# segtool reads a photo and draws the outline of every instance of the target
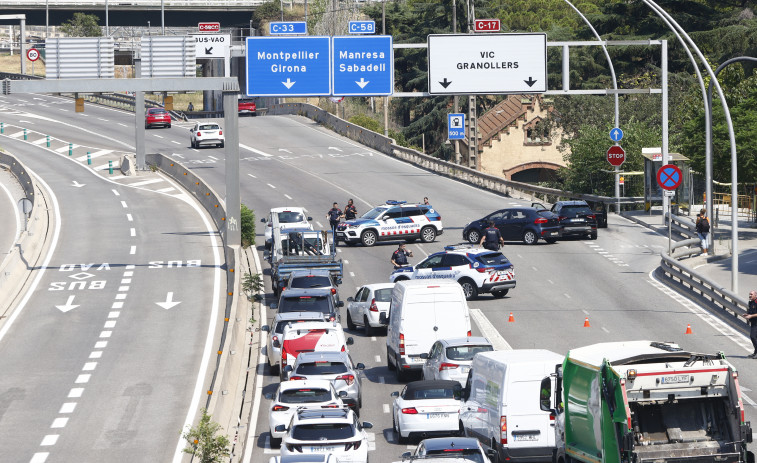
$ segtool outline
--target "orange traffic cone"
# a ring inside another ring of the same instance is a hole
[[[510,312],[508,322],[515,322],[514,317],[512,312]]]
[[[685,334],[693,334],[690,324],[687,324],[687,326]]]
[[[587,317],[586,316],[583,327],[591,327],[591,326],[589,322],[589,318]]]

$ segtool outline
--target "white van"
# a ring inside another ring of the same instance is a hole
[[[496,450],[497,462],[511,461],[516,462],[551,461],[555,445],[555,417],[548,412],[540,410],[539,401],[541,380],[555,371],[556,366],[562,363],[564,356],[547,350],[539,349],[523,349],[519,350],[484,352],[475,355],[463,393],[463,401],[460,414],[461,425],[467,436],[478,438],[484,448]]]
[[[396,370],[397,380],[402,382],[408,372],[422,370],[425,360],[421,355],[428,353],[432,345],[439,339],[471,336],[471,329],[468,305],[460,285],[453,279],[440,279],[438,280],[407,280],[396,283],[392,292],[386,341],[387,351],[387,365],[390,370]]]

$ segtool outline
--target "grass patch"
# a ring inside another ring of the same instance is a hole
[[[21,60],[20,55],[16,54],[12,56],[9,54],[0,54],[0,71],[19,74],[21,73]],[[34,75],[44,77],[46,74],[46,70],[44,62],[40,59],[34,62]],[[24,56],[23,58],[26,63],[26,72],[28,75],[32,75],[32,62],[30,61]]]

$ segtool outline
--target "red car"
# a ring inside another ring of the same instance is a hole
[[[171,117],[169,113],[164,109],[160,108],[151,108],[146,111],[145,118],[145,127],[146,129],[150,128],[154,126],[161,126],[169,128],[171,127]]]
[[[242,115],[243,114],[249,114],[255,117],[256,113],[256,104],[253,99],[238,99],[238,114]]]

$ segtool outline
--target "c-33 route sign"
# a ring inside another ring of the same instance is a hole
[[[428,86],[430,94],[501,94],[544,93],[547,89],[547,39],[545,33],[525,33],[521,34],[488,34],[484,35],[458,34],[428,35]]]

